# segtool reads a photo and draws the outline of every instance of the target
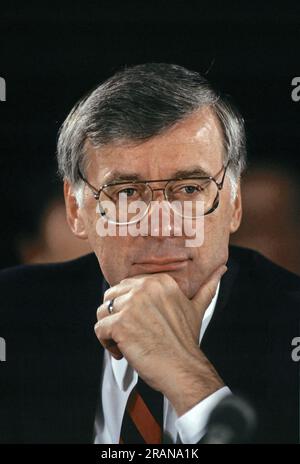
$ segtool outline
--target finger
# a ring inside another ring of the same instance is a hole
[[[193,298],[192,301],[195,306],[199,311],[204,312],[207,308],[215,295],[219,282],[221,278],[227,270],[226,266],[222,264],[208,276],[207,280],[202,284],[200,288],[196,294]]]
[[[118,285],[111,287],[104,292],[103,297],[103,303],[104,303],[115,298],[118,294]]]
[[[104,303],[110,300],[115,299],[119,296],[120,296],[128,292],[132,287],[133,283],[131,282],[132,283],[127,282],[127,278],[118,284],[112,287],[111,287],[104,292],[103,299],[103,303]]]
[[[123,358],[123,355],[119,349],[116,342],[112,339],[111,330],[112,332],[112,324],[101,320],[96,323],[94,327],[95,333],[98,339],[102,346],[106,349],[112,354],[114,358],[119,359]]]
[[[131,290],[138,281],[142,279],[153,277],[153,274],[140,274],[133,277],[129,277],[124,279],[120,281],[120,283],[112,287],[111,287],[104,292],[103,301],[104,302],[112,299],[122,295],[127,292]],[[156,277],[159,278],[159,276]]]
[[[126,308],[132,297],[130,293],[126,292],[121,295],[114,298],[113,304],[113,308],[111,314],[108,310],[109,303],[111,300],[106,301],[101,305],[98,307],[97,312],[97,317],[98,321],[105,319],[110,316],[114,315],[120,312]]]
[[[113,305],[113,309],[111,314],[109,311],[109,305],[111,301],[112,300],[108,300],[101,304],[97,309],[96,316],[97,314],[97,320],[99,321],[102,319],[112,315],[113,314],[117,313],[116,298],[114,298]]]
[[[111,354],[114,358],[118,360],[123,358],[123,355],[119,349],[115,341],[111,339],[106,341],[106,345],[105,347]]]

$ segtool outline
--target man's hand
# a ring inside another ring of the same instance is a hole
[[[223,383],[212,366],[199,348],[199,336],[203,315],[215,294],[219,280],[226,271],[227,267],[223,265],[210,275],[191,301],[183,293],[173,278],[164,273],[140,275],[132,278],[125,279],[105,292],[103,304],[98,308],[97,315],[98,321],[95,326],[95,331],[98,338],[103,347],[109,350],[116,359],[120,359],[124,356],[128,362],[151,387],[162,392],[172,403],[179,416],[210,394],[222,387]],[[108,314],[108,302],[114,298],[113,314]]]

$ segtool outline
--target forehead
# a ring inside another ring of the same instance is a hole
[[[114,171],[136,174],[147,179],[165,177],[172,177],[175,172],[197,166],[209,175],[214,175],[222,167],[223,153],[223,133],[219,120],[210,108],[205,108],[177,123],[162,134],[139,143],[128,141],[111,144],[97,149],[88,142],[86,144],[86,154],[88,158],[88,164],[87,173],[90,179],[105,182],[113,181]]]

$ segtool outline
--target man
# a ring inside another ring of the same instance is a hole
[[[199,443],[205,435],[208,416],[222,398],[230,394],[240,394],[250,401],[257,415],[257,429],[253,441],[274,442],[298,442],[298,367],[291,357],[291,344],[298,331],[299,279],[252,251],[235,248],[228,250],[229,235],[239,227],[241,216],[240,176],[245,164],[245,145],[243,121],[231,105],[215,93],[207,81],[199,75],[178,66],[165,64],[146,64],[123,70],[101,85],[76,105],[62,126],[58,144],[58,163],[63,179],[68,222],[75,235],[89,242],[95,254],[64,264],[15,268],[2,273],[2,336],[6,340],[7,360],[1,371],[3,386],[2,405],[2,442],[92,442],[97,443],[160,442],[161,438],[157,416],[148,403],[150,395],[158,395],[152,406],[162,401],[159,411],[164,442]],[[182,222],[194,231],[194,244]],[[148,396],[142,397],[142,388],[146,389]],[[197,234],[203,226],[203,236]]]

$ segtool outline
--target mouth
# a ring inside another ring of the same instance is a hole
[[[146,261],[139,262],[133,263],[135,267],[136,265],[142,272],[149,273],[162,272],[171,271],[175,271],[183,269],[188,265],[189,258],[178,258],[172,257],[174,258],[153,258]]]

